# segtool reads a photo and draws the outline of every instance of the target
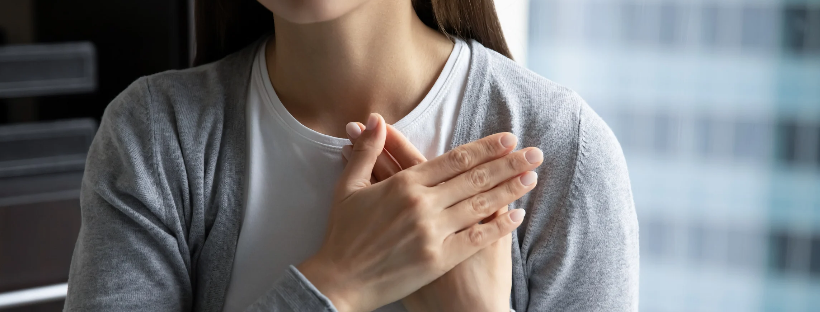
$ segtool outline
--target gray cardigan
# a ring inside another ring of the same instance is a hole
[[[72,260],[65,310],[70,311],[222,311],[243,216],[246,151],[245,101],[256,43],[217,62],[185,70],[169,71],[140,78],[120,94],[107,108],[89,154],[81,191],[82,225]],[[517,311],[637,311],[638,302],[638,226],[624,157],[614,134],[577,94],[530,71],[471,40],[472,58],[467,86],[451,146],[461,145],[494,133],[508,131],[519,136],[519,146],[536,146],[544,151],[544,163],[538,169],[538,187],[512,205],[528,210],[522,226],[513,233],[512,255],[513,271],[512,307]],[[249,310],[260,311],[335,311],[334,306],[291,266]]]

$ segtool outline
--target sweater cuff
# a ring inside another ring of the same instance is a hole
[[[330,300],[326,297],[305,277],[302,274],[295,266],[291,265],[289,268],[287,276],[293,279],[304,292],[302,295],[312,298],[312,301],[318,304],[316,308],[306,309],[303,311],[316,311],[317,308],[332,312],[338,312]],[[309,299],[308,297],[303,299]]]
[[[329,299],[319,292],[294,266],[290,266],[283,276],[276,281],[273,287],[268,293],[258,300],[250,307],[245,311],[282,311],[305,312],[323,311],[324,312],[338,312]]]

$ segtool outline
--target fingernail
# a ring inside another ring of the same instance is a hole
[[[520,180],[523,185],[527,186],[531,185],[536,182],[537,178],[537,173],[533,172],[534,171],[530,171],[520,176]]]
[[[352,150],[352,146],[350,145],[344,145],[342,149],[342,154],[344,158],[349,159]]]
[[[514,209],[509,215],[511,220],[516,223],[521,222],[526,214],[526,213],[524,209],[518,208],[520,209]]]
[[[356,139],[361,135],[362,131],[360,127],[355,122],[351,122],[346,125],[346,131],[350,139]]]
[[[377,114],[373,113],[369,115],[368,120],[366,125],[366,129],[369,130],[373,130],[377,127],[379,120]]]
[[[530,150],[525,153],[525,157],[530,164],[536,163],[542,161],[543,159],[543,152],[539,149],[535,148]]]
[[[501,143],[503,147],[507,148],[515,146],[517,142],[517,137],[514,135],[510,134],[506,134],[500,138],[500,143]]]

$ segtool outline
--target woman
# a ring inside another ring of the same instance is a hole
[[[390,0],[299,1],[295,0],[199,0],[197,10],[197,68],[166,72],[139,79],[109,104],[90,152],[82,192],[83,224],[72,261],[66,311],[478,311],[624,311],[637,309],[638,230],[625,163],[615,136],[578,95],[511,62],[490,0],[428,1]]]

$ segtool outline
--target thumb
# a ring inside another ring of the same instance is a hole
[[[406,169],[423,162],[427,161],[424,155],[399,131],[392,126],[387,125],[387,131],[385,149],[397,161],[401,168],[401,170]]]
[[[364,187],[370,186],[370,181],[374,166],[378,157],[383,152],[386,136],[385,122],[379,114],[372,113],[368,118],[366,129],[356,141],[347,159],[348,163],[341,176],[341,181],[344,195],[346,196]]]

